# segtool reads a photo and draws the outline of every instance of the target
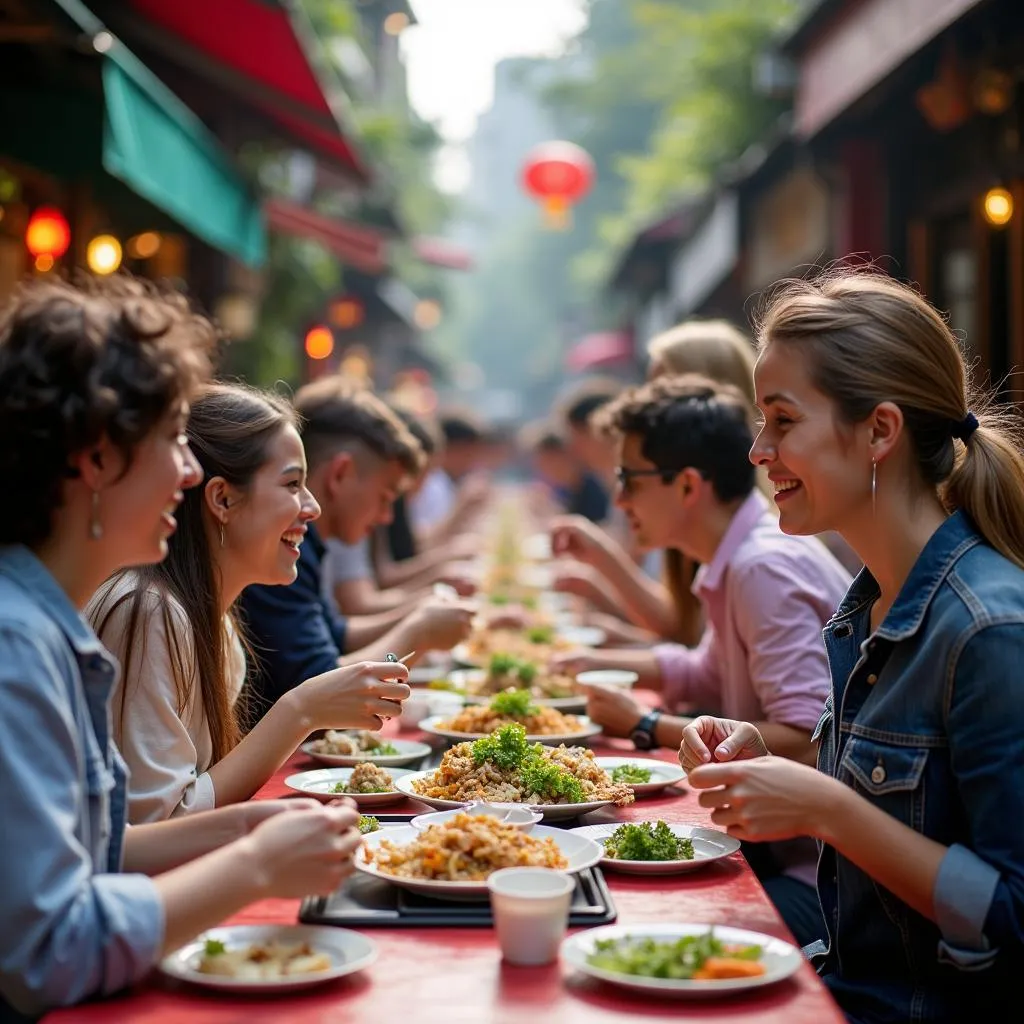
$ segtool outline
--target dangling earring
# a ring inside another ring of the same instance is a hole
[[[872,463],[871,488],[872,511],[874,516],[876,510],[877,477],[877,463],[873,458]]]
[[[220,546],[222,549],[225,545],[225,527],[222,522],[219,526],[219,534]]]
[[[98,540],[102,538],[104,533],[99,513],[99,504],[100,496],[98,491],[93,491],[91,502],[91,513],[89,529],[89,535],[92,540]]]

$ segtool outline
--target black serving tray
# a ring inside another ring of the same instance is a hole
[[[378,878],[357,871],[337,892],[328,897],[308,897],[301,905],[299,919],[302,923],[348,927],[490,927],[494,924],[489,900],[459,901],[430,897],[408,891]],[[594,926],[614,922],[617,912],[602,872],[597,866],[577,873],[569,917],[569,926]],[[385,816],[378,816],[383,823]]]

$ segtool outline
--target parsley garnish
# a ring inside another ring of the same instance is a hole
[[[535,793],[545,802],[556,802],[560,797],[571,803],[584,803],[584,796],[581,784],[567,769],[545,757],[543,747],[539,742],[531,745],[527,742],[525,729],[517,723],[512,723],[473,743],[472,751],[475,762],[479,764],[489,761],[499,768],[508,771],[518,771],[524,790],[528,793]]]
[[[657,861],[690,860],[694,858],[693,844],[689,838],[678,838],[664,821],[660,820],[654,825],[648,822],[622,824],[604,843],[605,854],[612,859],[635,861]]]
[[[538,709],[533,702],[531,693],[527,690],[510,690],[497,694],[490,703],[490,709],[498,714],[516,718],[524,718],[537,713]]]

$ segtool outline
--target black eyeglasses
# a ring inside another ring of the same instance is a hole
[[[676,470],[656,469],[632,469],[627,467],[619,466],[615,468],[615,477],[618,485],[623,493],[631,493],[633,480],[645,477],[659,477],[665,485],[675,480],[682,471],[681,469]]]

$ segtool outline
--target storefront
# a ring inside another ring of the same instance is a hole
[[[805,152],[798,149],[789,138],[767,155],[762,165],[739,186],[744,203],[743,230],[745,239],[743,269],[744,288],[748,296],[748,303],[776,281],[790,276],[805,276],[816,268],[827,265],[832,257],[833,248],[831,227],[832,205],[830,191]]]
[[[229,155],[196,117],[78,0],[40,0],[0,51],[0,247],[0,297],[26,272],[46,273],[82,266],[102,275],[124,266],[151,277],[184,277],[188,270],[188,245],[195,239],[250,266],[260,265],[266,252],[264,223],[256,197]]]
[[[788,43],[800,71],[795,108],[796,131],[827,175],[832,191],[835,255],[853,254],[874,260],[891,273],[915,283],[949,318],[979,376],[1001,385],[1018,401],[1024,399],[1024,383],[1007,374],[1024,365],[1024,100],[1024,6],[1015,0],[871,0],[859,3],[830,0],[819,5]]]

